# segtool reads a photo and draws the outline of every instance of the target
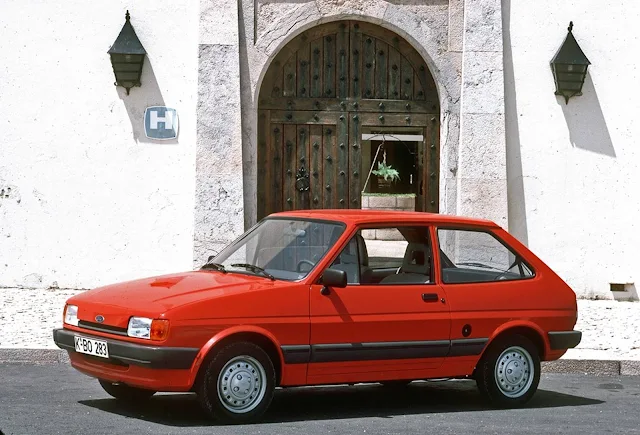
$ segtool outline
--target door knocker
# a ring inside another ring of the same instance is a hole
[[[298,191],[301,192],[309,191],[310,187],[309,175],[303,165],[298,171],[296,177],[295,186]]]

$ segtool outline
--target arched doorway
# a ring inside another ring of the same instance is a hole
[[[411,45],[392,31],[373,24],[356,21],[338,21],[317,26],[299,35],[285,46],[272,61],[261,86],[258,111],[258,219],[276,211],[315,208],[361,208],[361,191],[366,185],[366,191],[415,194],[415,210],[437,212],[439,191],[439,101],[434,81],[423,59]],[[375,170],[383,159],[386,164],[399,171],[400,179],[388,186],[374,175],[368,177],[372,165]]]

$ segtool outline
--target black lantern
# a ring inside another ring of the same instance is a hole
[[[554,76],[556,88],[555,94],[564,96],[566,105],[570,97],[582,95],[582,89],[590,61],[587,58],[578,44],[572,33],[573,25],[571,21],[568,29],[568,33],[563,43],[555,55],[551,62],[551,66]]]
[[[141,85],[140,80],[146,52],[135,32],[130,22],[130,15],[127,9],[125,23],[117,38],[108,52],[111,58],[112,65],[116,80],[114,84],[117,86],[123,86],[129,95],[130,88]]]

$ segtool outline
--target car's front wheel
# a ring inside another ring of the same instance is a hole
[[[100,379],[99,382],[103,389],[114,398],[134,403],[135,402],[139,402],[148,399],[156,393],[155,391],[132,387],[124,384],[116,383]]]
[[[197,387],[197,395],[202,406],[209,416],[228,423],[244,423],[257,420],[267,409],[273,397],[276,379],[273,363],[265,351],[257,345],[247,342],[236,342],[228,345],[218,352],[208,363]]]
[[[515,407],[523,405],[531,399],[537,390],[540,378],[540,360],[539,353],[535,345],[527,338],[521,335],[511,335],[498,339],[492,343],[480,361],[476,369],[476,382],[481,393],[490,400],[493,405],[500,407]]]

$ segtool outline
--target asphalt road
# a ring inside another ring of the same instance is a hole
[[[405,389],[390,390],[376,384],[368,385],[286,389],[277,392],[264,423],[247,426],[218,426],[204,418],[193,395],[183,394],[164,394],[155,396],[148,404],[135,407],[127,407],[110,398],[95,380],[82,375],[66,365],[0,365],[0,430],[6,434],[243,434],[361,434],[530,433],[534,434],[557,433],[612,433],[619,434],[640,433],[640,377],[591,377],[576,375],[544,375],[538,392],[527,408],[514,410],[495,410],[488,407],[480,397],[473,381],[415,382]]]

